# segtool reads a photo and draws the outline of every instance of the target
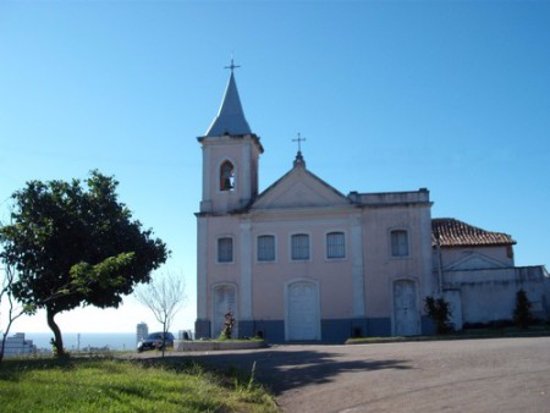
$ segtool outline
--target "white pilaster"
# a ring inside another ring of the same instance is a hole
[[[212,177],[211,164],[211,147],[203,142],[202,146],[203,156],[202,184],[202,197],[200,205],[200,212],[211,212],[212,206],[211,182]]]
[[[207,305],[208,291],[208,285],[207,280],[208,276],[207,272],[208,248],[208,222],[206,217],[198,217],[197,220],[197,319],[207,319],[208,317]]]
[[[202,201],[209,201],[211,198],[210,190],[211,182],[211,153],[210,146],[203,143],[203,170]]]
[[[251,230],[252,226],[250,220],[246,219],[241,222],[240,227],[240,253],[241,269],[240,292],[240,308],[241,320],[252,320],[252,235]]]
[[[357,318],[361,318],[365,317],[365,296],[364,273],[363,246],[363,231],[360,217],[356,217],[352,219],[351,236],[351,248],[352,270],[353,300],[353,316]]]
[[[251,145],[250,141],[245,142],[247,143],[243,143],[241,150],[241,177],[242,175],[241,184],[241,201],[244,205],[249,202],[251,198],[251,182],[252,178],[251,171]]]

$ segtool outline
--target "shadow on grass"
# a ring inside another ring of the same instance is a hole
[[[236,372],[240,372],[242,380],[250,378],[254,363],[256,363],[254,379],[267,386],[275,396],[287,390],[314,384],[320,384],[330,382],[341,373],[352,372],[378,371],[384,369],[411,369],[407,360],[390,359],[386,360],[341,360],[336,353],[312,350],[280,351],[265,350],[242,353],[223,353],[203,355],[183,356],[174,355],[164,359],[156,358],[143,359],[142,362],[149,365],[162,365],[169,368],[179,369],[188,368],[191,363],[197,363],[204,366],[209,370],[217,370],[229,376],[233,376]]]
[[[55,358],[26,358],[12,359],[6,358],[0,364],[0,381],[5,380],[18,381],[22,374],[29,371],[38,370],[59,369],[70,370],[74,368],[75,364],[79,362],[78,359],[64,358],[59,359]]]
[[[119,358],[116,358],[111,355],[100,355],[96,356],[82,355],[76,355],[74,356],[68,355],[65,357],[59,358],[38,356],[34,357],[6,358],[0,363],[0,381],[4,380],[17,381],[27,372],[38,370],[43,370],[60,369],[66,371],[72,370],[80,366],[89,365],[98,361],[110,360],[117,361],[123,361]],[[107,373],[119,373],[123,368],[115,363],[110,365],[102,364],[101,368]]]

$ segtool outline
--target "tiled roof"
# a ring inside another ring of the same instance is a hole
[[[432,221],[432,245],[436,246],[439,237],[440,247],[447,247],[482,246],[499,246],[512,245],[516,243],[509,234],[487,231],[473,226],[453,218],[434,218]]]

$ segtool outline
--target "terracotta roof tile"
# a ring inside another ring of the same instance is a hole
[[[441,247],[474,246],[499,246],[512,245],[516,243],[509,234],[487,231],[473,226],[453,218],[434,218],[432,221],[432,244],[434,247],[437,243],[437,238],[439,238]]]

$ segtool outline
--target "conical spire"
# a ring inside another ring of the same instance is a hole
[[[229,80],[221,106],[217,115],[208,129],[205,136],[209,137],[213,136],[232,135],[240,135],[251,134],[250,128],[245,118],[234,77],[233,70],[231,70],[231,74]]]

